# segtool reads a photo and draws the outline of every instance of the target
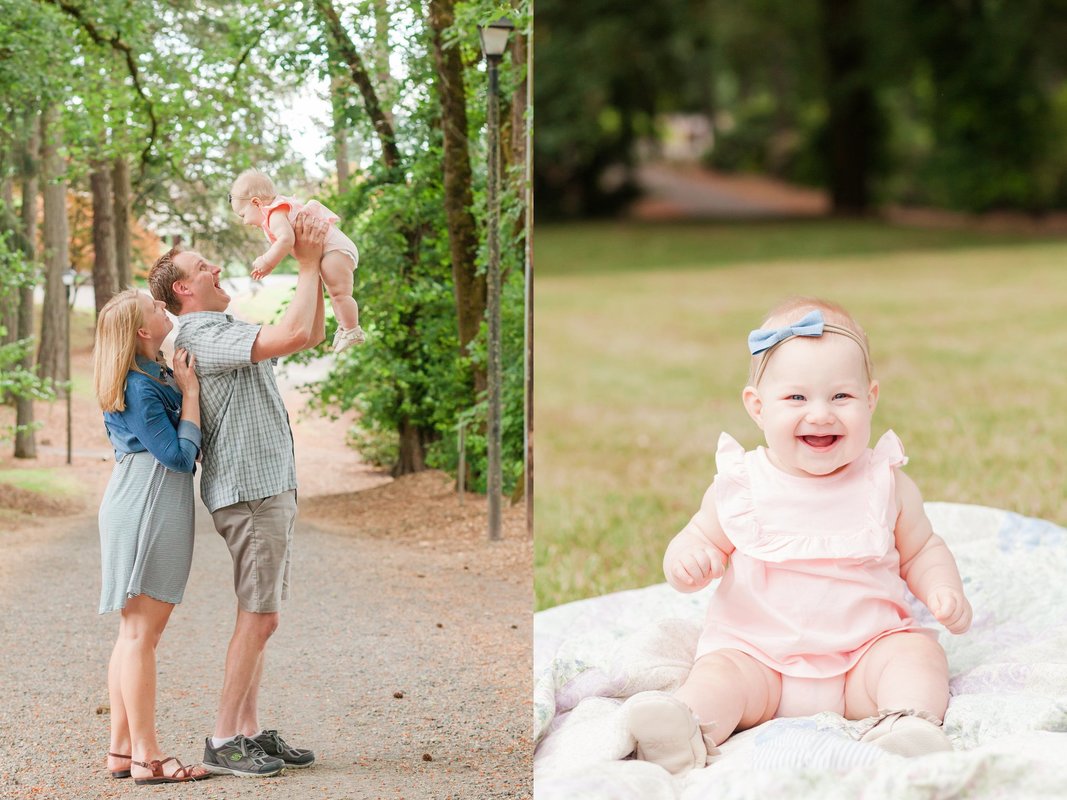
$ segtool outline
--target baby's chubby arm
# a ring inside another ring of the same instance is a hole
[[[676,590],[685,593],[697,591],[708,585],[710,581],[723,575],[729,555],[733,552],[734,547],[725,534],[718,520],[715,508],[715,489],[713,484],[705,493],[700,509],[689,522],[672,540],[668,546],[664,558],[663,567],[668,583]]]
[[[970,628],[972,617],[972,609],[964,594],[961,578],[954,558],[943,540],[933,532],[931,524],[924,511],[921,494],[915,483],[901,471],[896,471],[896,492],[899,511],[895,531],[896,546],[901,558],[901,575],[911,590],[931,611],[937,619],[953,634],[962,634]]]
[[[268,222],[271,232],[275,237],[275,241],[267,251],[253,262],[252,278],[258,279],[270,273],[281,261],[285,256],[291,253],[296,241],[295,232],[285,213],[281,210],[271,214]]]

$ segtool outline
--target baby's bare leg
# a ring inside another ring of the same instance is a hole
[[[744,730],[773,718],[781,698],[781,675],[748,655],[736,650],[727,649],[713,652],[698,659],[682,687],[673,695],[690,707],[700,722],[702,731],[718,746],[737,730]]]
[[[358,305],[352,296],[354,261],[342,251],[335,251],[324,253],[320,266],[320,270],[323,282],[326,287],[336,317],[340,326],[346,329],[352,329],[359,325]]]
[[[953,745],[941,727],[948,704],[948,673],[946,656],[935,640],[920,633],[903,632],[887,636],[875,643],[846,676],[845,695],[845,716],[854,720],[878,716],[878,722],[862,736],[861,741],[876,745],[890,752],[905,756],[914,756],[953,750]]]
[[[946,655],[940,645],[932,638],[918,632],[901,632],[884,637],[871,646],[847,675],[845,687],[845,716],[850,719],[861,719],[876,715],[881,710],[910,709],[927,712],[942,721],[948,704],[948,671]]]

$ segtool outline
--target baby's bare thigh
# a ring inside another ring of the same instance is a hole
[[[696,661],[683,689],[700,692],[713,691],[720,695],[719,702],[727,705],[736,706],[737,730],[755,726],[773,717],[780,701],[782,688],[782,675],[748,655],[737,650],[723,649],[704,655]]]
[[[350,294],[353,287],[353,272],[355,268],[355,264],[351,256],[341,250],[332,250],[324,254],[320,263],[320,271],[324,285],[331,294],[345,293]]]
[[[846,676],[845,689],[845,716],[850,719],[861,719],[879,713],[879,707],[887,702],[887,698],[902,693],[906,694],[917,693],[920,698],[927,694],[939,695],[942,686],[947,697],[947,661],[944,651],[934,637],[918,632],[906,631],[888,635],[877,641],[867,650]]]

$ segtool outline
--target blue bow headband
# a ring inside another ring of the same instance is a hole
[[[866,342],[854,332],[844,327],[824,322],[821,310],[813,310],[799,320],[783,327],[772,329],[759,329],[751,331],[748,338],[749,349],[753,356],[763,353],[752,384],[757,385],[764,371],[770,352],[786,340],[799,336],[819,337],[826,333],[836,333],[850,338],[858,344],[863,352],[868,379],[871,375],[869,354]]]
[[[807,336],[818,337],[822,335],[824,330],[824,321],[821,311],[813,310],[798,321],[789,325],[775,329],[759,329],[751,331],[748,338],[749,349],[752,355],[757,355],[794,336]]]

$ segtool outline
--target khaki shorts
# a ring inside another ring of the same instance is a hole
[[[297,511],[296,490],[289,490],[280,494],[256,500],[239,502],[216,510],[212,514],[216,529],[225,541],[230,551],[234,568],[234,585],[240,608],[248,612],[266,613],[279,612],[282,599],[288,599],[293,532]]]

